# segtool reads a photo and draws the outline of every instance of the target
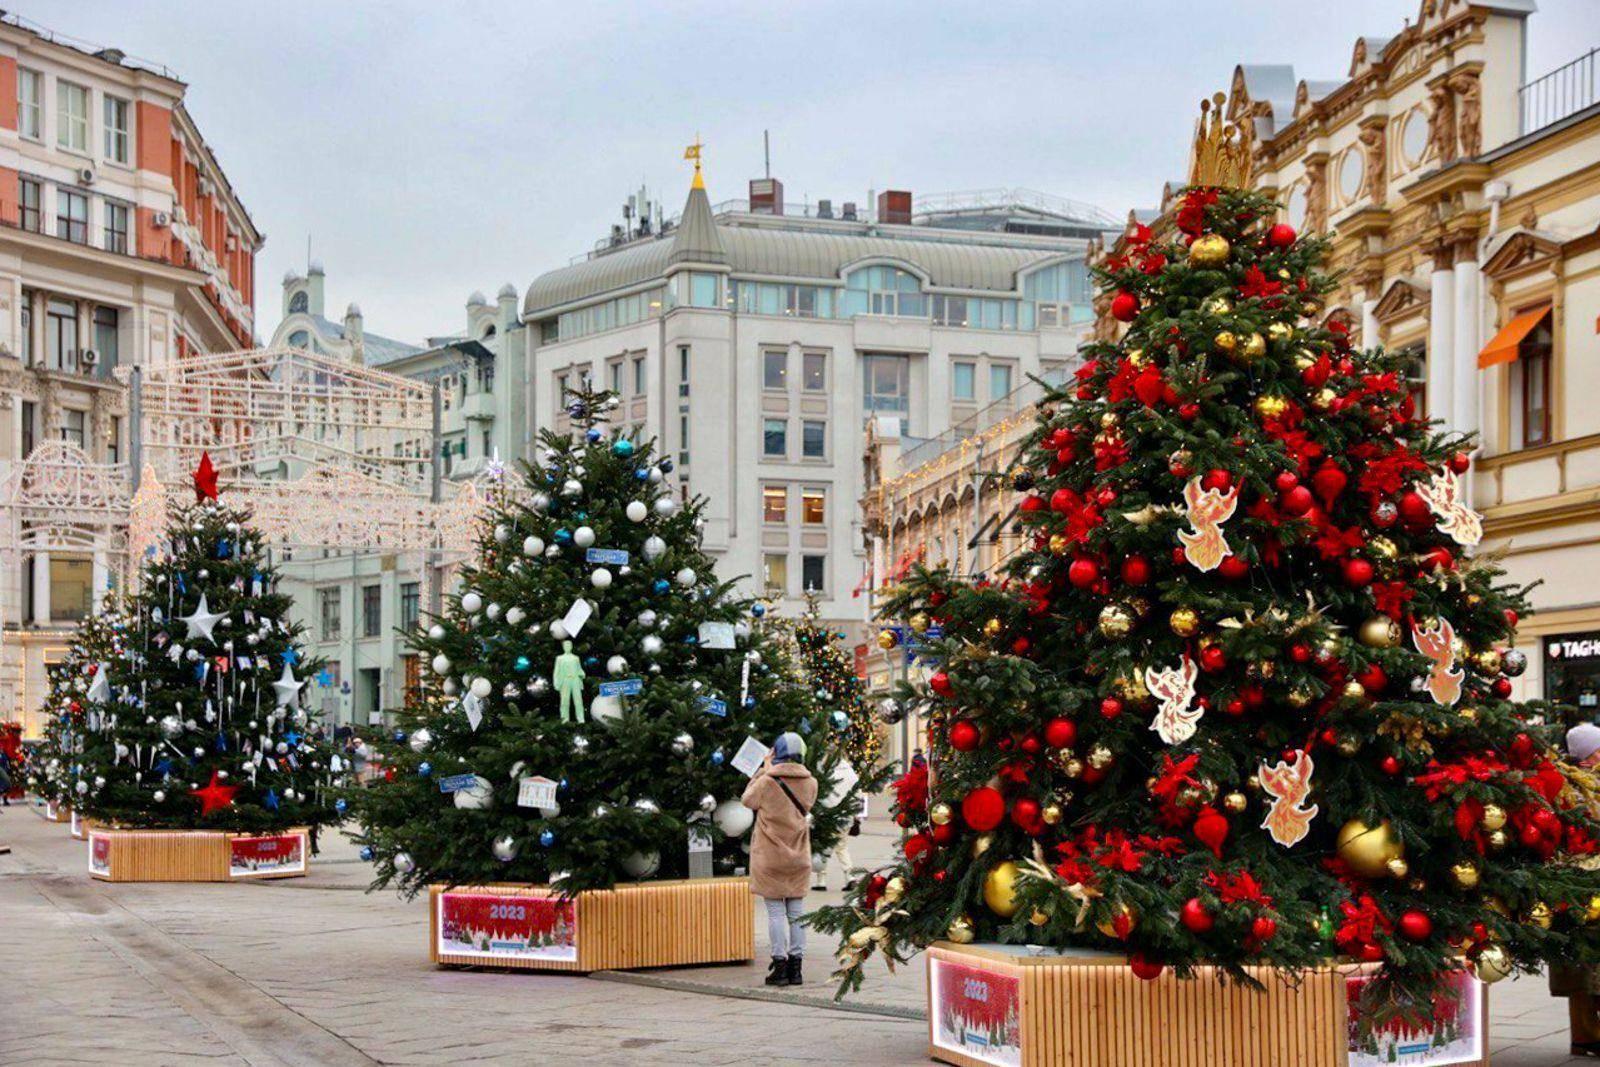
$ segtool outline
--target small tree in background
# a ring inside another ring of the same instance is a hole
[[[71,807],[75,802],[74,783],[78,777],[76,769],[82,758],[86,713],[97,678],[125,656],[127,617],[121,599],[113,593],[106,597],[99,611],[82,618],[61,661],[48,667],[49,687],[42,707],[45,717],[40,743],[30,760],[29,785],[38,797],[58,807]]]

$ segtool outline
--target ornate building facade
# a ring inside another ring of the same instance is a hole
[[[109,486],[129,493],[131,436],[126,382],[130,368],[160,367],[187,354],[247,348],[254,333],[254,261],[263,239],[184,105],[187,86],[167,69],[131,59],[116,49],[87,49],[7,14],[0,17],[0,565],[0,720],[19,716],[43,693],[44,665],[60,654],[70,629],[95,603],[119,568],[124,534],[101,511]]]

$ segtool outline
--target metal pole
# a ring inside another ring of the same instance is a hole
[[[432,383],[431,398],[431,456],[430,501],[436,505],[442,503],[442,464],[441,445],[442,423],[442,390],[440,380],[436,377]],[[442,591],[439,587],[439,549],[435,546],[428,549],[426,555],[428,602],[427,608],[430,614],[437,615],[441,609]]]
[[[131,368],[129,399],[129,440],[130,482],[133,492],[137,493],[140,487],[143,454],[142,411],[142,368],[136,364]]]

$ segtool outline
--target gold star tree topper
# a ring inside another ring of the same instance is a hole
[[[1218,91],[1211,100],[1201,100],[1201,111],[1194,142],[1189,179],[1190,186],[1245,189],[1249,187],[1252,167],[1252,146],[1247,128],[1224,119],[1225,94]]]

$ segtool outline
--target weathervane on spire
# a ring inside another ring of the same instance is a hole
[[[683,159],[688,160],[693,160],[695,169],[692,184],[692,188],[704,189],[704,184],[701,170],[702,152],[704,145],[697,132],[696,141],[685,148]]]

